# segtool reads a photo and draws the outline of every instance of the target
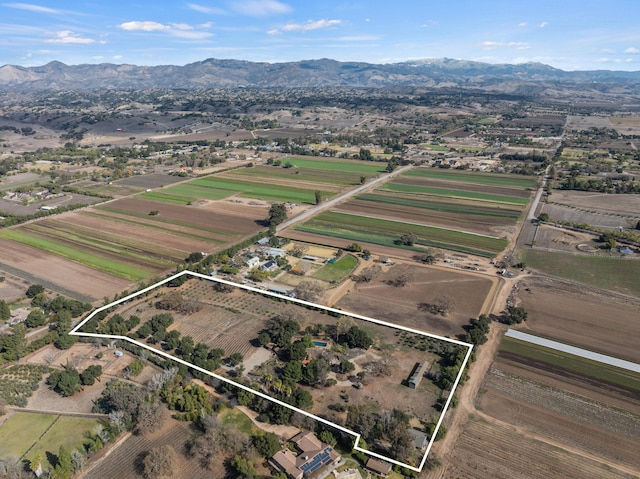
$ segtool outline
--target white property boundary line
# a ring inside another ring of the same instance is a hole
[[[198,273],[185,270],[169,277],[153,285],[99,308],[95,310],[71,330],[69,334],[77,336],[114,339],[127,341],[163,357],[179,363],[217,379],[290,409],[355,437],[354,449],[374,457],[417,472],[421,472],[449,406],[463,373],[473,348],[471,344],[364,316],[266,291]],[[468,348],[468,349],[459,371],[419,466],[415,467],[359,447],[360,434],[315,415],[283,402],[260,391],[255,390],[176,357],[126,336],[80,332],[80,328],[97,314],[103,311],[142,295],[183,275],[186,275],[229,285],[260,294],[315,308],[369,322],[437,339]]]

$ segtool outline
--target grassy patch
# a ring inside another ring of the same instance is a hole
[[[500,203],[525,205],[529,202],[528,198],[523,198],[470,191],[445,188],[403,184],[395,183],[388,183],[384,185],[384,189],[392,191],[415,193],[447,197],[453,197],[487,201]]]
[[[507,239],[488,237],[445,229],[349,214],[331,211],[323,213],[294,229],[302,231],[342,238],[353,241],[361,241],[388,246],[403,247],[395,243],[403,233],[414,233],[418,239],[417,244],[470,253],[490,257],[503,250],[507,244]]]
[[[343,256],[334,263],[327,263],[320,268],[312,277],[330,282],[340,282],[349,276],[358,264],[358,260],[354,255],[348,254]]]
[[[244,433],[251,435],[254,427],[253,423],[249,417],[238,409],[227,408],[221,411],[218,416],[224,426],[230,425]]]
[[[637,373],[563,352],[519,340],[515,338],[504,337],[500,347],[500,349],[523,357],[542,362],[587,376],[612,383],[639,391],[640,391],[640,377]]]
[[[0,427],[0,441],[3,456],[13,456],[22,457],[30,448],[36,444],[39,439],[58,417],[57,415],[16,412]]]
[[[82,451],[85,438],[85,433],[92,431],[99,423],[99,419],[84,418],[63,416],[59,416],[50,429],[43,435],[35,446],[29,452],[25,458],[29,459],[39,453],[46,464],[43,464],[44,468],[48,469],[52,466],[47,460],[48,453],[57,455],[60,446],[63,445],[70,451],[77,449]]]
[[[492,185],[512,186],[524,188],[536,187],[537,182],[536,178],[525,177],[518,175],[499,174],[476,172],[460,171],[448,169],[434,168],[423,168],[421,169],[413,169],[403,174],[403,176],[416,177],[427,177],[431,178]]]
[[[574,281],[596,287],[640,296],[640,261],[629,259],[591,256],[532,250],[526,250],[520,255],[529,268],[535,269],[550,275]]]
[[[68,259],[102,271],[135,281],[141,280],[147,277],[152,272],[134,266],[130,263],[118,262],[90,254],[72,247],[66,246],[56,242],[47,240],[34,236],[28,235],[21,231],[17,230],[5,230],[0,233],[0,237],[15,241],[45,251],[49,252]]]

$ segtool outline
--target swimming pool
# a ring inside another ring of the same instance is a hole
[[[321,347],[326,347],[327,345],[327,343],[326,342],[318,341],[313,341],[314,346]]]

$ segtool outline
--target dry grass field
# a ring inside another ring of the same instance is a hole
[[[408,265],[396,265],[370,282],[356,285],[353,290],[339,301],[337,306],[343,309],[374,317],[392,323],[451,337],[464,333],[462,326],[467,325],[470,318],[477,318],[483,311],[486,299],[492,295],[493,290],[497,285],[497,279],[481,275],[460,272],[439,268]],[[450,298],[452,303],[452,311],[445,315],[437,315],[418,309],[419,303],[435,303],[440,298]],[[412,278],[405,287],[396,287],[388,285],[386,281],[393,279],[403,271]]]

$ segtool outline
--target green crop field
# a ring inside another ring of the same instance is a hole
[[[486,193],[454,189],[416,185],[410,185],[390,182],[385,184],[383,189],[391,191],[412,193],[426,195],[464,198],[509,204],[525,205],[529,202],[528,198],[524,198]]]
[[[137,240],[127,235],[106,233],[95,229],[85,227],[69,222],[45,219],[39,222],[23,226],[19,229],[27,233],[41,238],[75,246],[81,249],[94,252],[99,256],[101,252],[107,255],[112,254],[135,261],[139,261],[160,267],[167,267],[180,260],[184,257],[184,251],[158,246],[150,248],[148,243]]]
[[[528,267],[539,270],[547,274],[604,289],[612,290],[634,295],[640,297],[640,261],[631,259],[591,256],[535,250],[525,250],[521,255],[522,261],[526,263]]]
[[[403,174],[403,176],[412,177],[427,177],[437,179],[450,180],[491,185],[511,186],[525,188],[530,188],[535,187],[538,179],[516,175],[500,174],[476,172],[460,171],[448,169],[432,168],[423,168],[421,169],[413,169]]]
[[[340,282],[349,276],[358,264],[358,260],[354,255],[348,254],[343,256],[334,263],[327,263],[314,273],[313,277],[319,279],[330,282]]]
[[[623,386],[640,392],[640,377],[637,373],[606,364],[584,358],[560,351],[548,348],[509,337],[504,337],[501,344],[500,349],[527,358],[542,362],[587,376]]]
[[[491,257],[503,250],[507,245],[507,239],[489,237],[450,230],[401,222],[331,211],[323,213],[296,228],[297,230],[355,241],[361,241],[388,246],[403,247],[396,243],[402,234],[413,232],[417,237],[416,245],[429,246]],[[409,249],[421,249],[414,246]]]
[[[498,209],[495,204],[483,204],[479,202],[453,202],[445,198],[421,198],[375,193],[356,196],[356,199],[378,203],[390,204],[443,212],[459,215],[464,215],[479,216],[497,218],[503,218],[509,222],[515,221],[520,217],[521,211],[521,207],[510,207],[505,205]]]
[[[262,183],[254,181],[245,181],[212,176],[201,178],[164,189],[160,192],[160,196],[148,197],[152,199],[174,203],[195,201],[202,199],[218,200],[236,194],[246,197],[265,200],[299,203],[315,204],[315,190],[274,185],[266,181]],[[333,196],[333,192],[322,191],[323,197]],[[153,195],[153,192],[141,194],[142,199],[147,195]]]
[[[149,276],[153,272],[125,262],[119,262],[90,254],[76,248],[40,238],[36,236],[28,235],[18,230],[13,229],[0,232],[0,237],[22,243],[63,257],[102,271],[135,281],[141,280]]]

